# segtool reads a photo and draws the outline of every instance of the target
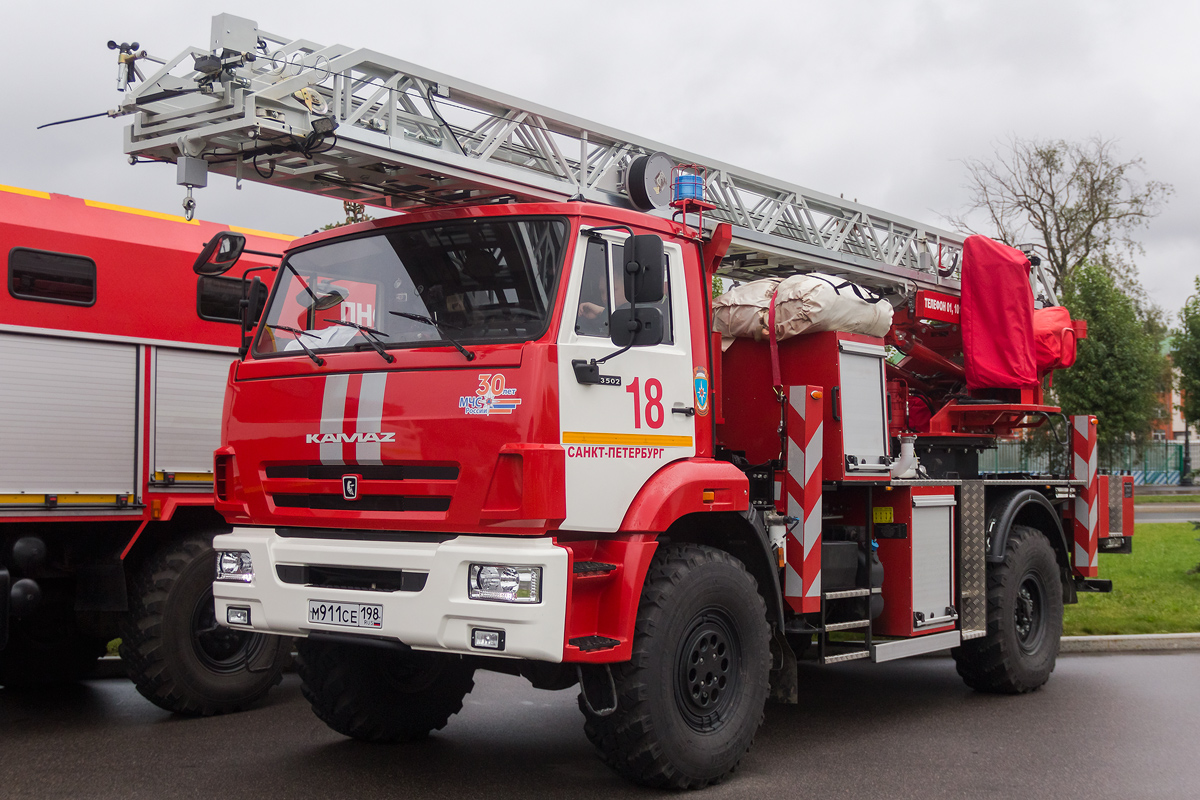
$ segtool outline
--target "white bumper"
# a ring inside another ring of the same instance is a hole
[[[240,528],[214,539],[215,550],[241,550],[250,552],[255,574],[252,583],[214,581],[216,619],[225,624],[228,606],[250,608],[250,624],[228,627],[304,637],[315,631],[396,639],[416,649],[507,656],[559,662],[563,656],[569,555],[548,538],[463,536],[440,543],[427,543],[283,538],[268,529]],[[419,591],[377,591],[328,588],[282,582],[276,565],[318,566],[400,570],[427,573],[426,585]],[[471,563],[542,566],[541,603],[519,604],[467,599],[468,570]],[[336,603],[361,603],[382,606],[382,627],[376,630],[309,622],[309,600]],[[470,644],[474,627],[504,631],[504,652],[475,649]]]

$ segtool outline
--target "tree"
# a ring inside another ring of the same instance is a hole
[[[1101,264],[1132,279],[1131,270],[1125,269],[1126,257],[1142,250],[1133,234],[1158,214],[1174,189],[1168,184],[1155,180],[1138,181],[1139,174],[1145,172],[1142,158],[1120,160],[1114,140],[1096,136],[1081,142],[1012,138],[995,149],[994,159],[967,159],[963,162],[967,169],[971,201],[965,214],[947,217],[958,230],[976,234],[969,221],[982,211],[994,230],[983,231],[1012,246],[1029,242],[1043,249],[1050,275],[1061,293],[1073,273],[1085,264]]]
[[[323,226],[322,230],[329,230],[375,219],[366,213],[365,205],[347,200],[343,202],[343,208],[346,216],[344,221],[332,223]]]
[[[1088,338],[1079,342],[1075,366],[1055,374],[1054,392],[1066,414],[1095,414],[1099,419],[1098,435],[1103,455],[1111,456],[1115,444],[1148,435],[1152,421],[1162,418],[1165,411],[1159,395],[1169,385],[1170,373],[1168,362],[1162,353],[1166,327],[1157,311],[1140,309],[1135,300],[1118,286],[1115,278],[1103,264],[1083,263],[1067,278],[1062,299],[1074,318],[1088,320]]]
[[[1185,421],[1189,423],[1200,421],[1200,276],[1195,281],[1196,293],[1186,300],[1180,312],[1179,327],[1174,336],[1174,341],[1171,353],[1174,366],[1179,370],[1180,387],[1182,398],[1180,410]]]

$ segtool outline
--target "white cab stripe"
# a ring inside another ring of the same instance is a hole
[[[379,434],[382,430],[382,414],[387,376],[386,372],[363,374],[360,393],[357,425],[356,431],[366,433],[371,432]],[[378,441],[372,442],[359,441],[356,445],[356,461],[360,464],[381,464],[381,445]]]
[[[349,376],[342,374],[326,376],[320,427],[320,433],[343,433]],[[342,445],[341,441],[320,443],[320,458],[323,465],[339,465],[344,464]]]

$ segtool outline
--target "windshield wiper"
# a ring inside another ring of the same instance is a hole
[[[365,341],[389,363],[393,363],[396,359],[382,347],[381,342],[386,335],[382,332],[364,325],[350,321],[331,319],[326,319],[325,322],[342,326],[355,328],[358,332],[363,334]]]
[[[447,334],[443,325],[428,317],[420,315],[397,311],[390,311],[387,313],[435,327],[444,340],[451,344],[469,361],[473,361],[476,357],[474,352],[468,350],[452,338]]]
[[[275,324],[268,324],[267,327],[273,330],[280,330],[291,333],[294,335],[296,341],[307,355],[319,366],[323,366],[326,362],[314,353],[311,349],[304,344],[300,337],[303,335],[311,336],[318,339],[317,334],[287,326]]]

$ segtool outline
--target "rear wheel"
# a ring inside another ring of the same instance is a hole
[[[0,652],[0,685],[12,689],[40,687],[73,682],[86,677],[94,670],[97,660],[105,653],[106,643],[102,638],[85,636],[77,631],[72,605],[56,603],[28,617],[11,620],[8,643]]]
[[[219,625],[215,617],[212,584],[216,560],[209,539],[188,538],[165,548],[146,563],[136,581],[129,612],[122,620],[120,653],[139,692],[160,707],[176,713],[204,716],[244,709],[260,700],[281,678],[282,671],[290,658],[291,638],[235,630]],[[251,664],[260,665],[262,671],[250,672]]]
[[[464,697],[472,690],[474,669],[459,656],[417,651],[395,651],[369,646],[330,644],[304,639],[299,644],[298,670],[303,681],[303,692],[318,717],[332,729],[346,736],[361,740],[386,743],[416,740],[444,727],[450,718],[462,708]]]
[[[753,578],[735,557],[713,548],[682,544],[661,546],[647,576],[638,612],[632,660],[613,668],[618,697],[617,710],[609,716],[594,715],[580,698],[586,719],[584,730],[608,765],[624,777],[644,785],[673,788],[698,788],[718,782],[734,769],[751,744],[761,720],[769,686],[769,634],[765,606]]]
[[[988,577],[988,623],[986,637],[968,641],[952,651],[960,675],[969,686],[980,691],[1017,694],[1035,690],[1047,681],[1055,665],[1062,631],[1063,609],[1061,572],[1051,545],[1041,531],[1025,526],[1014,526],[1010,532],[1003,564],[990,565]]]

